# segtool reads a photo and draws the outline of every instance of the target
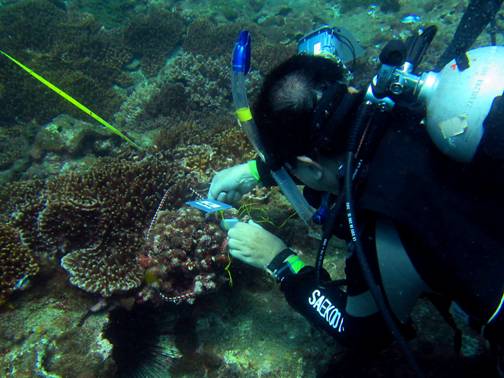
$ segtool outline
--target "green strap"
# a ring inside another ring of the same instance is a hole
[[[293,255],[289,257],[288,257],[286,261],[292,273],[297,274],[301,269],[305,267],[305,264],[298,255]]]
[[[257,164],[256,160],[251,160],[247,163],[248,165],[248,167],[251,174],[257,181],[260,181],[260,176],[257,168]]]

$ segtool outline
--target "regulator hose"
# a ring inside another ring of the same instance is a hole
[[[374,106],[371,102],[367,101],[360,106],[353,126],[351,132],[348,143],[344,185],[345,191],[345,206],[350,233],[352,241],[350,247],[352,248],[351,252],[355,253],[359,262],[365,280],[376,304],[380,311],[387,326],[404,354],[407,361],[417,377],[422,378],[424,377],[408,344],[402,335],[386,303],[381,289],[376,282],[367,258],[364,252],[355,215],[355,209],[352,196],[352,188],[353,166],[354,154],[357,148],[359,139],[364,127],[373,117],[375,111]]]

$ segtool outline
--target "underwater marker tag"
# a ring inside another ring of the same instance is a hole
[[[209,214],[214,212],[227,210],[231,208],[232,208],[232,206],[222,202],[212,199],[206,199],[194,201],[190,201],[186,202],[186,204],[194,208],[204,211],[204,212]]]

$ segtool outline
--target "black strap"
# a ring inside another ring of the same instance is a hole
[[[283,250],[275,256],[271,262],[267,266],[267,268],[273,275],[279,283],[283,279],[288,272],[289,265],[283,262],[290,256],[297,254],[288,248]]]

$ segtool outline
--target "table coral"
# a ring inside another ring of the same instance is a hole
[[[0,187],[0,222],[11,225],[18,230],[22,240],[32,251],[36,252],[42,249],[42,243],[37,232],[38,215],[44,206],[44,182],[41,180],[28,180],[26,181],[18,181],[5,184]]]
[[[152,212],[156,207],[165,187],[171,184],[178,171],[169,164],[153,160],[137,162],[113,159],[103,159],[87,173],[70,173],[53,179],[47,183],[47,199],[45,207],[39,214],[39,233],[54,254],[63,255],[62,265],[70,274],[72,283],[84,290],[107,297],[113,294],[129,290],[140,285],[142,270],[134,263],[136,254],[140,249],[144,231]]]
[[[164,64],[166,59],[175,49],[181,42],[185,27],[184,20],[178,13],[165,10],[160,7],[156,7],[151,9],[147,15],[137,15],[126,28],[125,33],[125,39],[126,43],[132,50],[135,55],[141,57],[142,61],[142,69],[147,75],[151,76],[155,75]]]
[[[139,295],[139,301],[152,300],[162,300],[176,302],[187,302],[192,303],[196,297],[216,289],[226,280],[225,269],[230,260],[224,247],[225,235],[215,220],[208,219],[198,210],[185,207],[175,211],[162,211],[152,229],[148,239],[149,247],[145,253],[139,256],[138,263],[146,268],[145,280],[147,285]]]
[[[33,276],[38,272],[39,268],[30,251],[21,241],[18,234],[14,228],[0,223],[0,304],[6,301],[10,294],[25,280],[29,277]]]

